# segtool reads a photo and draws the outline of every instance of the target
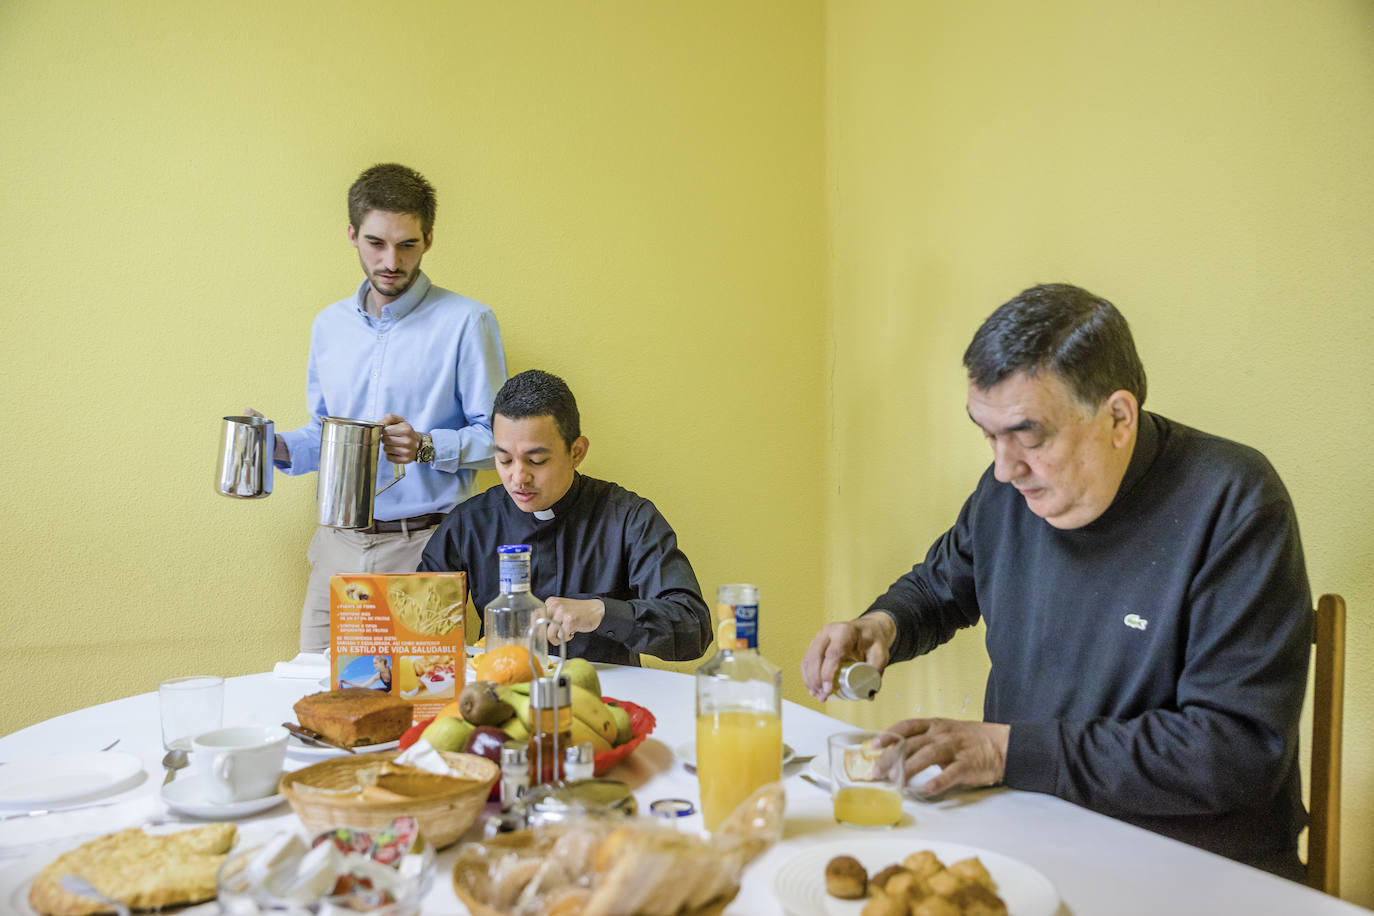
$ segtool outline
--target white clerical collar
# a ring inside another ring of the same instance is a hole
[[[555,518],[555,514],[554,509],[550,508],[551,509],[537,510],[533,513],[537,520],[545,521]]]

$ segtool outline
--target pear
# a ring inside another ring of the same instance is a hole
[[[599,699],[602,695],[599,677],[593,664],[585,658],[575,657],[567,660],[563,665],[563,673],[569,677],[572,684],[582,687]]]
[[[615,702],[605,703],[608,712],[617,729],[617,735],[614,743],[617,747],[627,742],[633,736],[632,726],[629,714]]]
[[[476,728],[474,724],[458,718],[443,717],[438,718],[421,733],[421,738],[427,741],[436,749],[442,751],[461,752],[471,734]]]

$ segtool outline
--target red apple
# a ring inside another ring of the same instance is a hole
[[[479,726],[471,734],[465,746],[465,752],[487,757],[500,766],[502,746],[511,739],[503,730],[494,726]],[[491,791],[490,800],[499,800],[500,794],[500,781],[498,780]]]

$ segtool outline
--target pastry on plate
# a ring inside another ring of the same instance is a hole
[[[216,897],[216,873],[236,839],[234,824],[213,823],[179,832],[153,835],[137,827],[100,837],[63,854],[42,869],[30,888],[29,903],[36,912],[50,916],[80,916],[114,912],[108,904],[64,891],[59,882],[64,876],[75,874],[87,880],[99,891],[133,909],[150,909],[201,902]]]

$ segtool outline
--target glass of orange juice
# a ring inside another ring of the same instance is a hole
[[[888,732],[851,731],[833,735],[828,738],[828,757],[834,817],[838,823],[861,828],[884,828],[894,826],[900,821],[902,813],[902,797],[905,781],[905,742],[901,736]]]

